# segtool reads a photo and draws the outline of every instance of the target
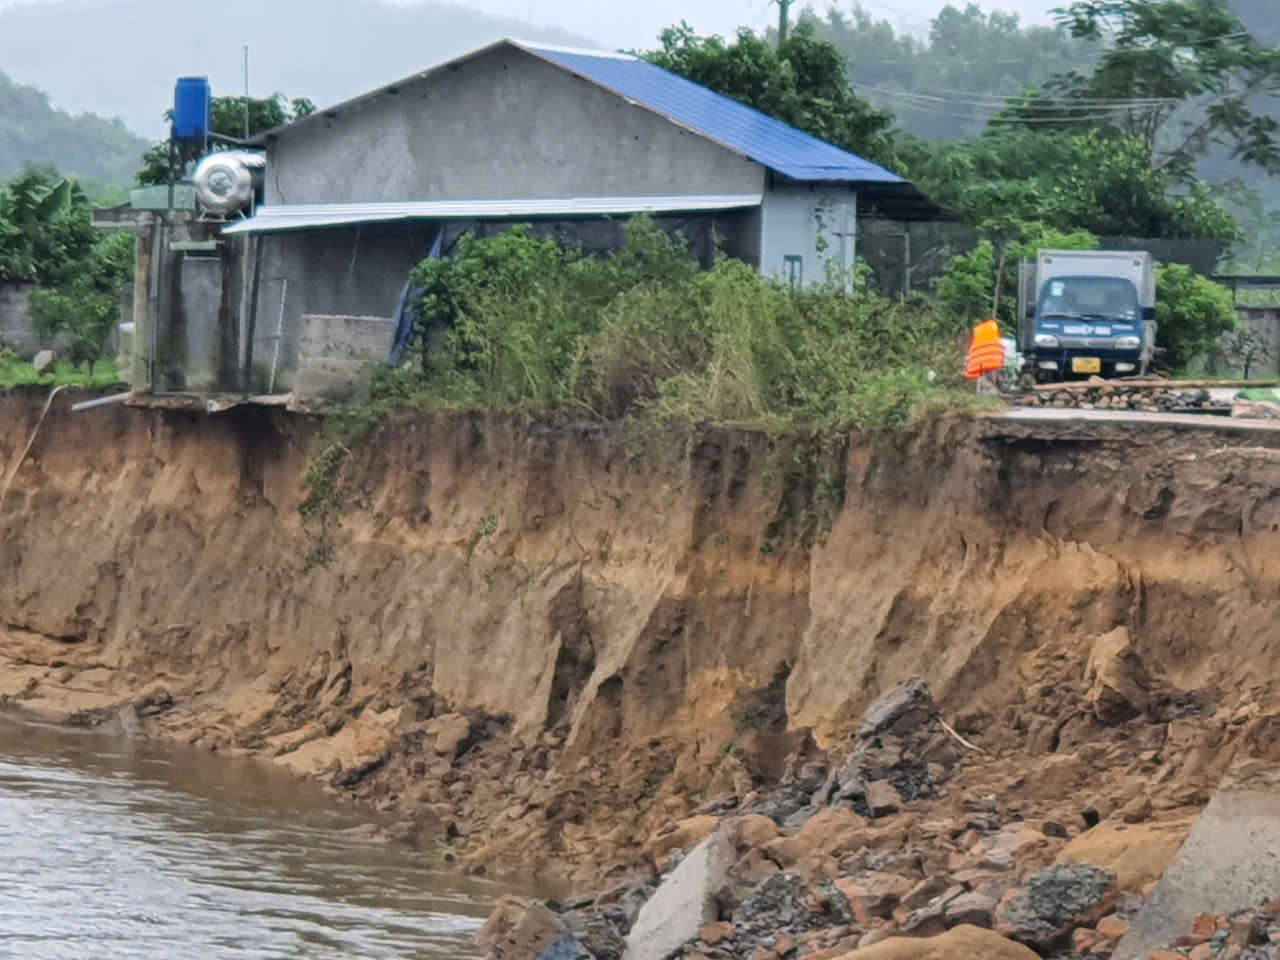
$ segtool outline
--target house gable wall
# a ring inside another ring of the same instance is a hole
[[[759,193],[764,183],[764,168],[639,106],[517,48],[504,46],[335,114],[283,132],[270,147],[267,203],[300,204],[490,198]]]

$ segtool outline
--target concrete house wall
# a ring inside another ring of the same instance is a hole
[[[304,204],[455,199],[760,193],[764,184],[764,167],[518,48],[502,47],[336,113],[331,119],[321,116],[288,131],[268,147],[267,204]]]
[[[765,187],[764,167],[517,48],[503,47],[402,85],[397,90],[288,129],[268,145],[267,204],[313,204],[538,197],[757,194]],[[299,362],[304,314],[391,317],[411,267],[428,254],[440,225],[427,222],[401,223],[311,230],[263,236],[253,354],[255,390],[292,390]],[[720,214],[711,221],[733,254],[758,263],[760,227],[758,212]]]
[[[288,391],[294,387],[303,330],[302,316],[312,314],[391,318],[411,268],[428,255],[440,225],[416,222],[267,235],[261,238],[261,264],[258,285],[258,306],[252,360],[254,388],[256,392]]]
[[[498,222],[440,224],[414,221],[264,235],[259,240],[261,256],[253,356],[253,393],[293,390],[297,385],[296,374],[303,361],[305,333],[303,319],[307,315],[391,318],[411,269],[429,254],[438,231],[444,231],[444,247],[447,252],[464,230],[488,236],[509,226]],[[740,211],[709,217],[657,217],[658,228],[683,234],[691,244],[691,252],[709,265],[714,249],[711,233],[724,237],[729,254],[751,261],[758,256],[759,211]],[[546,220],[534,223],[535,233],[550,235],[598,253],[614,248],[622,242],[622,228],[618,222]]]
[[[800,285],[818,283],[827,278],[828,265],[850,269],[853,264],[857,223],[855,191],[848,187],[813,185],[779,184],[765,193],[760,213],[761,223],[760,269],[767,275]]]

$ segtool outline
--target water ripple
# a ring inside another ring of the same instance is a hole
[[[36,960],[231,958],[242,960],[477,957],[471,939],[502,889],[437,869],[426,854],[370,843],[351,831],[359,817],[316,790],[265,764],[215,758],[192,751],[135,748],[118,740],[0,720],[0,956]]]

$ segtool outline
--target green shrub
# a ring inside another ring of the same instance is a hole
[[[1167,264],[1159,266],[1157,278],[1157,343],[1166,349],[1166,363],[1175,368],[1182,368],[1211,351],[1223,335],[1237,328],[1239,321],[1229,290],[1183,265]]]
[[[648,218],[628,221],[624,247],[608,257],[590,257],[519,227],[490,238],[464,237],[452,259],[423,261],[413,272],[412,283],[425,291],[415,307],[414,368],[389,379],[406,403],[562,413],[603,418],[641,417],[661,423],[731,423],[829,429],[890,426],[903,421],[918,398],[952,391],[960,385],[965,321],[935,302],[920,297],[898,302],[839,282],[795,292],[728,257],[704,271],[690,258],[684,241],[660,232]]]

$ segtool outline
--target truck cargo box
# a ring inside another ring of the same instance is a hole
[[[1131,280],[1137,290],[1141,307],[1155,306],[1155,270],[1152,255],[1146,251],[1090,251],[1040,250],[1037,257],[1036,286],[1033,296],[1036,300],[1046,282],[1056,277],[1075,276],[1096,276],[1123,277]]]

